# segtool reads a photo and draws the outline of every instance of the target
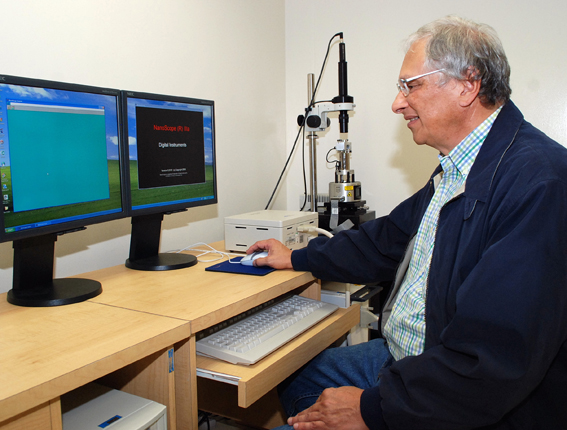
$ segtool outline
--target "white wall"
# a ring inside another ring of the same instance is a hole
[[[210,99],[215,100],[219,203],[166,217],[163,227],[161,250],[177,249],[199,241],[211,242],[223,239],[223,220],[226,216],[264,208],[278,176],[272,164],[283,165],[285,154],[285,56],[284,0],[242,0],[52,0],[0,0],[1,57],[0,73],[100,86]],[[56,276],[63,277],[123,263],[128,256],[130,228],[130,220],[121,220],[88,227],[86,231],[61,236],[56,244]],[[11,289],[12,267],[12,243],[2,243],[0,247],[0,293]],[[286,204],[283,198],[276,206]]]
[[[416,146],[402,117],[389,110],[397,91],[395,85],[403,58],[402,41],[422,25],[442,16],[454,14],[492,25],[498,33],[504,45],[512,70],[511,82],[513,90],[512,98],[528,120],[562,144],[567,145],[567,86],[563,85],[567,64],[565,52],[567,4],[550,0],[479,0],[472,2],[449,0],[408,0],[403,2],[386,0],[286,0],[286,68],[287,138],[288,152],[297,132],[296,116],[304,111],[307,95],[307,73],[319,73],[329,39],[336,33],[343,32],[347,55],[349,94],[354,97],[356,108],[350,119],[349,138],[353,145],[352,167],[362,185],[363,197],[378,216],[386,214],[399,202],[422,186],[438,162],[435,150]],[[318,138],[318,192],[328,192],[328,183],[334,180],[334,170],[324,165],[325,153],[334,146],[340,135],[336,118],[330,128]],[[337,73],[338,38],[331,50],[329,61],[317,99],[326,100],[338,95]],[[298,209],[298,195],[303,192],[300,151],[295,154],[288,178],[288,209]]]

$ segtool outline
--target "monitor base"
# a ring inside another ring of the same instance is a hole
[[[134,259],[130,258],[126,260],[125,264],[128,268],[136,270],[154,271],[175,270],[190,267],[197,264],[197,259],[194,255],[177,253],[160,253],[156,255],[139,259]]]
[[[33,307],[46,307],[66,305],[81,302],[97,296],[102,293],[102,285],[97,281],[80,278],[66,278],[62,279],[53,279],[50,285],[42,286],[41,290],[27,289],[24,291],[16,291],[12,288],[7,295],[7,301],[12,304],[20,306]]]

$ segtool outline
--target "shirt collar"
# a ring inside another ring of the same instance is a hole
[[[478,153],[492,126],[503,106],[501,106],[467,136],[446,156],[439,154],[439,159],[444,171],[446,172],[454,167],[462,175],[466,177],[470,171]]]

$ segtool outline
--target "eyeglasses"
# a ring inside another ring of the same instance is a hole
[[[398,90],[406,97],[409,95],[410,89],[407,84],[408,83],[415,80],[435,73],[440,72],[446,70],[444,69],[440,69],[433,71],[422,74],[408,79],[399,79],[396,85],[397,85]]]

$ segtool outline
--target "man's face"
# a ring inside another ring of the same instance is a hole
[[[408,122],[407,126],[412,132],[414,141],[419,145],[428,145],[447,155],[462,139],[462,119],[458,96],[462,89],[457,80],[451,80],[441,87],[436,84],[440,77],[440,73],[435,73],[412,81],[407,84],[410,90],[407,97],[400,91],[396,97],[392,106],[394,113],[402,114]],[[432,71],[425,68],[425,39],[414,43],[404,58],[399,77],[408,79],[418,75]]]

